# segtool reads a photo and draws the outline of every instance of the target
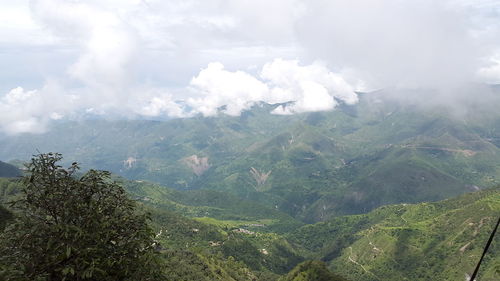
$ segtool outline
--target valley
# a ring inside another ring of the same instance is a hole
[[[500,0],[444,0],[440,1],[380,0],[374,1],[352,0],[167,0],[33,0],[0,2],[0,281],[464,281],[500,281],[500,150]]]
[[[500,187],[491,188],[432,203],[385,205],[365,214],[339,216],[313,224],[306,224],[278,210],[269,209],[253,201],[243,200],[227,193],[201,190],[179,191],[148,182],[130,181],[116,177],[131,197],[152,215],[155,238],[161,246],[160,250],[167,263],[165,270],[175,280],[288,280],[302,271],[308,274],[330,276],[328,280],[428,280],[432,278],[440,280],[457,280],[472,271],[500,211]],[[481,280],[496,280],[499,273],[499,240],[497,236],[481,270]],[[15,199],[20,185],[16,179],[0,178],[0,198],[3,203]],[[8,212],[1,210],[3,224],[13,218]],[[320,263],[304,262],[317,259]]]
[[[500,116],[497,111],[473,112],[456,116],[446,110],[395,101],[382,92],[360,94],[360,104],[340,106],[338,110],[290,115],[274,115],[269,113],[279,105],[260,103],[236,118],[222,114],[216,117],[198,117],[161,121],[118,121],[90,120],[78,122],[64,121],[54,125],[49,133],[34,135],[0,136],[0,160],[23,162],[38,151],[59,151],[68,161],[78,160],[83,166],[106,170],[129,179],[150,181],[179,190],[210,190],[229,193],[239,198],[250,200],[285,213],[307,223],[322,221],[338,215],[365,213],[380,206],[388,204],[434,201],[497,185],[500,181]]]
[[[222,115],[210,118],[200,117],[162,121],[108,121],[104,120],[66,121],[55,124],[49,133],[34,135],[0,136],[0,158],[17,166],[38,151],[57,151],[63,153],[67,165],[77,160],[84,169],[94,168],[112,171],[114,179],[141,208],[151,214],[155,236],[167,265],[164,269],[173,280],[298,280],[298,275],[314,279],[326,275],[328,280],[459,280],[472,271],[493,224],[500,211],[500,147],[500,115],[489,114],[457,117],[441,112],[386,100],[382,93],[362,94],[359,105],[342,105],[338,110],[282,116],[268,113],[279,105],[260,103],[238,117]],[[0,162],[0,202],[9,209],[7,202],[15,199],[21,187],[16,178],[23,173],[10,164]],[[481,281],[498,280],[500,265],[498,236],[481,270]],[[12,218],[10,211],[1,209],[2,227]]]

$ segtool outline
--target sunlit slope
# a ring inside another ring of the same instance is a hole
[[[316,258],[320,258],[328,262],[332,270],[352,280],[463,280],[466,273],[471,274],[479,258],[500,213],[500,189],[495,189],[468,194],[457,198],[433,203],[424,203],[412,205],[395,205],[381,207],[365,215],[340,217],[321,223],[305,226],[291,234],[289,238],[292,244],[299,246]],[[497,280],[500,276],[500,239],[497,235],[480,271],[479,280]]]
[[[151,208],[165,211],[176,212],[189,217],[202,219],[206,218],[208,222],[213,222],[209,218],[217,220],[222,226],[235,227],[254,224],[259,225],[258,230],[262,232],[286,232],[296,228],[303,224],[289,215],[274,208],[271,208],[251,200],[245,200],[230,194],[218,191],[208,190],[198,190],[178,191],[154,184],[143,182],[125,181],[123,184],[131,196]]]
[[[324,222],[305,226],[283,212],[263,206],[251,200],[245,200],[223,192],[207,190],[178,191],[146,182],[128,181],[122,180],[128,193],[144,208],[151,213],[153,224],[162,253],[166,256],[173,280],[275,280],[281,276],[285,280],[302,280],[297,278],[306,277],[312,280],[322,277],[355,280],[459,280],[472,271],[500,211],[500,190],[496,188],[471,193],[452,199],[431,203],[389,205],[378,208],[366,214],[335,217]],[[480,280],[498,280],[500,265],[500,241],[497,237],[493,244],[480,272]],[[4,179],[1,188],[17,190],[19,185],[15,179]],[[298,264],[309,259],[324,260],[331,272],[327,271],[321,263],[309,262]],[[8,212],[2,212],[2,225],[11,217]],[[9,193],[1,191],[0,201],[10,197]]]
[[[285,274],[304,259],[289,244],[281,235],[272,231],[278,231],[282,233],[303,225],[284,213],[267,209],[252,202],[247,202],[233,196],[214,191],[206,191],[213,194],[201,194],[197,191],[177,191],[151,184],[123,181],[128,193],[138,203],[139,207],[151,215],[158,250],[162,253],[170,280],[276,280],[281,274]],[[20,190],[19,180],[3,179],[0,183],[0,204],[11,200]],[[0,205],[0,232],[13,217],[12,212]]]
[[[174,275],[178,274],[186,280],[185,272],[176,267],[187,262],[190,273],[197,274],[201,271],[217,279],[219,275],[223,276],[223,280],[230,280],[223,272],[237,274],[235,280],[245,280],[255,278],[259,280],[274,280],[281,274],[285,274],[297,264],[305,260],[289,244],[281,235],[303,225],[288,215],[250,201],[243,200],[231,195],[215,191],[194,190],[190,191],[177,191],[145,182],[124,182],[127,191],[151,213],[157,234],[157,239],[165,250]],[[195,280],[197,275],[190,275],[191,280]]]

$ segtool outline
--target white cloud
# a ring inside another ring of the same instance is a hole
[[[122,91],[129,85],[131,75],[130,64],[135,54],[138,41],[133,29],[124,22],[115,11],[110,11],[99,5],[86,2],[78,2],[59,0],[33,0],[32,5],[33,14],[37,20],[62,39],[76,46],[80,51],[77,59],[68,67],[67,74],[72,78],[90,88],[89,95],[103,103],[120,103],[123,99]]]
[[[48,45],[52,45],[57,42],[54,37],[44,31],[32,18],[30,14],[29,0],[15,0],[17,1],[0,0],[0,47],[14,47],[20,45],[30,45],[35,46]]]
[[[495,84],[499,84],[500,82],[500,52],[489,59],[487,64],[483,67],[478,70],[477,74],[479,78],[480,79],[488,83]]]
[[[143,10],[142,15],[148,18],[147,24],[144,22],[137,24],[148,28],[148,34],[153,36],[156,41],[157,34],[162,34],[169,38],[169,45],[177,49],[198,50],[240,46],[275,45],[289,44],[295,39],[294,22],[302,12],[304,4],[299,0],[276,0],[272,1],[262,0],[247,1],[229,0],[180,0],[168,1],[154,0],[147,2],[147,9]]]
[[[285,111],[278,109],[274,113],[287,113],[332,110],[337,104],[336,99],[349,104],[355,104],[358,100],[358,96],[353,92],[357,89],[350,85],[338,74],[331,72],[324,66],[317,62],[307,66],[300,66],[297,60],[292,61],[288,60],[277,59],[272,62],[265,65],[262,70],[261,77],[266,80],[273,86],[270,97],[264,101],[272,103],[281,103],[291,101],[296,101],[293,105],[287,107]]]
[[[27,133],[25,132],[36,133],[44,132],[47,128],[48,123],[52,120],[56,120],[60,119],[67,113],[74,109],[76,104],[73,96],[62,94],[55,83],[49,83],[41,90],[26,90],[20,87],[15,88],[10,91],[0,99],[0,112],[3,112],[0,116],[0,130],[8,134]]]
[[[197,113],[207,116],[216,115],[221,108],[223,113],[235,116],[248,109],[257,102],[282,103],[293,101],[295,103],[284,108],[280,107],[272,113],[279,114],[290,114],[303,112],[331,110],[341,101],[350,104],[357,102],[357,96],[354,92],[355,88],[345,81],[340,74],[333,73],[324,66],[318,63],[302,66],[296,61],[277,59],[264,65],[258,77],[243,71],[229,71],[220,63],[211,63],[191,80],[189,87],[182,89],[175,95],[166,89],[132,85],[121,93],[124,98],[113,105],[103,105],[102,99],[96,98],[90,91],[97,89],[92,83],[83,88],[70,89],[55,81],[50,81],[40,90],[25,90],[19,87],[13,89],[0,99],[0,112],[8,112],[0,117],[0,130],[10,134],[29,132],[37,133],[44,132],[51,120],[56,120],[79,113],[83,114],[104,115],[111,113],[132,118],[137,115],[149,117],[187,117]]]
[[[197,111],[207,116],[212,116],[216,114],[219,107],[226,106],[224,113],[231,115],[239,115],[241,111],[250,108],[256,102],[263,100],[269,91],[268,86],[251,75],[242,71],[231,72],[224,69],[224,66],[220,63],[210,63],[205,69],[201,70],[199,74],[191,80],[192,91],[197,97],[188,98],[187,103]]]
[[[224,106],[226,114],[237,115],[258,101],[273,103],[294,101],[293,105],[278,108],[274,113],[287,114],[310,111],[331,110],[340,101],[353,104],[358,100],[354,91],[385,87],[432,88],[460,88],[461,83],[482,81],[500,83],[500,62],[498,58],[500,22],[500,2],[492,0],[424,0],[420,1],[402,0],[345,1],[335,0],[170,0],[30,0],[0,0],[0,84],[8,94],[1,99],[2,112],[0,129],[11,133],[42,130],[52,119],[67,118],[84,111],[102,115],[111,114],[132,118],[137,115],[178,117],[189,116],[185,109],[211,116]],[[16,90],[18,94],[7,91],[18,85],[39,90]],[[449,91],[439,102],[454,99],[455,91]],[[56,105],[57,111],[45,113],[48,101]],[[13,99],[26,103],[21,109],[15,107]]]
[[[188,117],[189,113],[185,109],[182,104],[181,104],[173,98],[173,95],[160,89],[140,89],[135,91],[142,93],[140,95],[136,95],[137,99],[133,101],[130,107],[132,111],[139,115],[149,117],[153,117],[166,116],[176,118]]]
[[[303,81],[298,83],[299,88],[295,89],[301,92],[302,97],[291,105],[285,106],[280,106],[273,110],[272,113],[282,115],[287,115],[296,113],[300,112],[317,111],[321,111],[330,110],[334,108],[338,103],[329,94],[326,88],[322,85],[315,82],[309,81]]]
[[[218,109],[225,106],[223,112],[229,115],[238,115],[244,110],[248,109],[257,102],[282,103],[293,101],[295,103],[284,108],[279,107],[274,113],[279,114],[287,114],[303,112],[331,110],[337,105],[336,99],[349,104],[356,103],[358,99],[353,87],[346,82],[340,75],[331,72],[318,62],[308,66],[300,66],[297,61],[277,59],[263,66],[259,79],[243,71],[232,72],[224,69],[222,63],[211,63],[196,76],[191,81],[192,92],[199,97],[188,98],[187,102],[194,110],[208,116],[217,114]]]
[[[491,53],[491,43],[498,45],[498,35],[493,43],[490,35],[498,33],[498,27],[487,23],[484,7],[477,6],[477,10],[472,10],[469,4],[450,0],[441,1],[427,0],[418,1],[384,0],[365,1],[361,0],[344,1],[310,0],[308,4],[308,8],[302,19],[296,24],[301,43],[316,58],[325,59],[328,63],[337,67],[355,69],[360,77],[375,87],[385,87],[396,86],[417,88],[422,87],[449,87],[464,82],[474,81],[474,74],[481,65],[481,59]]]

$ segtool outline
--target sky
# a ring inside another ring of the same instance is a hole
[[[279,103],[294,101],[293,105],[275,108],[273,115],[332,110],[340,103],[355,104],[358,100],[357,92],[387,88],[398,89],[428,89],[444,93],[440,102],[451,102],[457,89],[468,83],[500,83],[500,1],[486,0],[272,0],[7,0],[0,0],[0,132],[9,134],[45,132],[54,120],[72,120],[95,116],[119,118],[176,118],[196,115],[215,116],[224,105],[222,113],[236,116],[258,102]]]

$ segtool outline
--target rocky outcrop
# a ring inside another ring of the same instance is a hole
[[[256,181],[258,186],[261,186],[265,184],[272,171],[268,171],[267,173],[263,172],[261,172],[253,167],[251,167],[250,172],[252,176],[255,180]]]
[[[129,157],[129,158],[123,161],[123,163],[124,167],[129,169],[132,168],[137,161],[137,159],[133,157]]]
[[[198,176],[200,176],[207,170],[211,167],[209,163],[209,158],[207,157],[198,157],[197,155],[193,155],[182,159],[182,162],[192,169],[193,172]]]

